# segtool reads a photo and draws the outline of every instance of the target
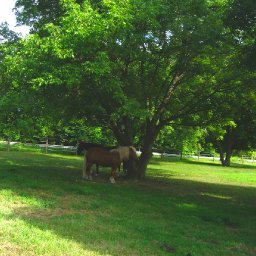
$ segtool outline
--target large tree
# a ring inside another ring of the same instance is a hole
[[[226,6],[220,1],[187,0],[182,2],[177,0],[167,1],[163,0],[151,1],[147,0],[125,1],[84,1],[82,5],[70,0],[64,0],[62,6],[61,14],[58,19],[58,24],[49,23],[42,27],[39,34],[35,33],[23,41],[23,49],[16,51],[11,61],[15,66],[13,75],[21,87],[33,90],[44,99],[48,106],[52,104],[55,114],[80,118],[89,117],[99,123],[110,126],[119,144],[124,145],[133,145],[135,136],[139,134],[139,142],[142,147],[142,152],[136,170],[131,164],[128,175],[143,178],[149,161],[154,143],[161,129],[172,122],[185,122],[197,123],[217,119],[219,115],[214,115],[214,111],[218,105],[224,103],[232,89],[234,77],[230,71],[224,77],[223,72],[229,66],[231,47],[226,46],[228,39],[222,23],[223,16]]]
[[[61,8],[61,0],[16,0],[15,6],[14,10],[15,10],[16,17],[18,24],[26,25],[30,27],[33,33],[40,31],[43,26],[47,23],[51,23],[58,24],[61,16],[64,14],[63,8]],[[76,0],[76,2],[81,4],[84,0]]]

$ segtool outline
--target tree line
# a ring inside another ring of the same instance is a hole
[[[0,126],[1,134],[10,137],[20,137],[29,138],[58,134],[61,139],[70,137],[74,140],[91,139],[97,142],[140,146],[141,152],[138,164],[130,163],[128,173],[130,177],[144,178],[153,147],[158,146],[170,148],[174,144],[181,149],[185,147],[184,141],[204,140],[218,150],[222,164],[226,166],[230,166],[230,158],[234,149],[242,149],[255,148],[256,136],[255,129],[256,125],[255,64],[256,50],[255,45],[256,14],[255,1],[251,0],[206,1],[200,0],[171,1],[161,0],[135,0],[131,1],[105,0],[77,1],[73,0],[53,1],[17,0],[15,9],[18,23],[31,26],[30,34],[23,38],[8,29],[8,24],[1,24],[0,31],[1,48],[0,61],[0,110]]]

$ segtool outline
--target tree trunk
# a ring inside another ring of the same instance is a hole
[[[216,142],[218,143],[220,158],[220,159],[222,166],[225,166],[224,152],[220,141]]]
[[[129,119],[125,117],[120,123],[112,125],[112,129],[115,136],[119,145],[124,146],[133,146],[133,136],[132,121]],[[124,169],[128,170],[127,171],[127,178],[133,179],[131,178],[136,178],[137,174],[137,168],[136,163],[133,159],[126,161],[123,164]]]
[[[137,175],[137,164],[134,160],[130,159],[132,160],[129,160],[125,162],[124,161],[124,166],[125,166],[127,170],[127,175],[125,176],[129,179],[136,179]]]
[[[224,160],[224,165],[229,167],[231,162],[230,161],[232,154],[232,148],[233,144],[230,140],[230,142],[227,146],[226,153],[225,162]]]
[[[145,134],[142,143],[141,154],[137,162],[133,160],[125,161],[125,165],[127,168],[127,177],[133,179],[144,179],[146,171],[149,161],[152,156],[152,149],[156,138],[160,130],[160,126],[156,126],[156,121],[147,121],[145,130]],[[117,124],[113,125],[112,128],[115,136],[119,144],[123,146],[133,146],[133,138],[132,121],[127,118],[123,118],[123,120]]]
[[[140,179],[144,179],[145,177],[146,170],[150,159],[152,156],[152,149],[156,138],[160,130],[160,126],[158,126],[154,123],[150,122],[148,122],[146,128],[145,136],[144,136],[141,154],[138,162],[137,169],[137,178]]]
[[[230,166],[230,162],[231,156],[232,155],[231,152],[227,152],[226,155],[224,163],[224,167],[225,166],[229,167]]]
[[[143,147],[141,155],[138,162],[137,169],[137,179],[139,179],[140,180],[145,178],[145,175],[146,171],[149,161],[152,156],[152,146],[148,145],[146,146],[148,147]]]
[[[230,129],[228,129],[224,139],[222,142],[219,142],[220,156],[220,158],[222,166],[230,166],[230,161],[232,154],[234,143],[234,137],[233,132],[231,127]],[[224,155],[225,152],[225,157]]]
[[[132,146],[133,144],[133,136],[132,121],[128,118],[124,117],[119,123],[116,123],[112,125],[112,129],[115,137],[116,137],[118,144],[122,146]]]

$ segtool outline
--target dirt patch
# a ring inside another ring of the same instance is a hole
[[[19,246],[9,242],[0,242],[0,255],[7,256],[16,256],[14,255],[23,256],[31,256],[36,255],[33,252],[21,249]]]
[[[14,213],[15,215],[29,218],[35,218],[44,219],[44,220],[52,218],[65,216],[78,214],[80,215],[84,215],[89,214],[89,212],[85,210],[66,209],[58,208],[52,209],[48,208],[38,209],[32,209],[28,207],[20,207],[22,208],[18,208],[14,209]]]

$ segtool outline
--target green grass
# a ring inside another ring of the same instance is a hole
[[[43,154],[39,152],[31,152],[15,151],[6,152],[0,151],[0,255],[104,255],[172,255],[183,256],[190,255],[197,256],[256,255],[256,168],[252,165],[235,165],[229,168],[224,168],[215,163],[191,161],[180,161],[176,159],[153,159],[148,169],[146,181],[141,182],[134,182],[118,179],[116,184],[109,184],[108,179],[109,169],[101,169],[101,176],[95,178],[93,182],[86,182],[81,180],[82,157],[56,154]]]

